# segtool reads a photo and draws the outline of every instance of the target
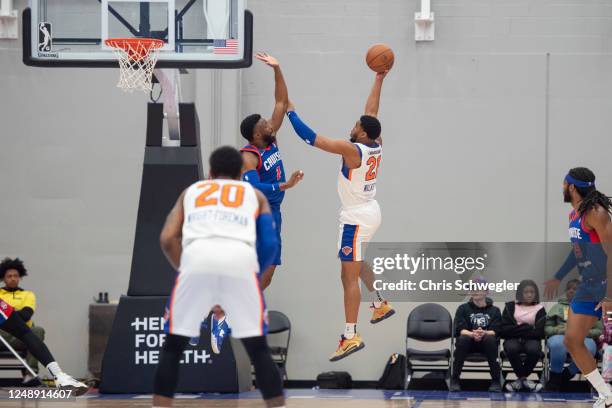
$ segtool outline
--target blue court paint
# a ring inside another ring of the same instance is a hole
[[[480,400],[526,402],[557,403],[561,401],[583,402],[594,401],[590,393],[527,393],[523,392],[513,393],[465,392],[451,393],[447,391],[423,391],[415,390],[403,391],[391,390],[387,391],[362,389],[345,390],[289,389],[285,391],[287,399],[304,399],[371,400],[388,400],[411,399],[415,401],[413,408],[417,408],[421,401],[434,400],[450,400],[459,401]],[[260,391],[250,391],[239,394],[221,394],[217,393],[199,394],[178,394],[176,399],[230,400],[239,399],[261,399]],[[87,394],[86,399],[124,399],[141,399],[150,398],[150,395],[118,394]]]

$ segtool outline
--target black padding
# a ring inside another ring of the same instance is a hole
[[[159,103],[148,103],[147,116],[146,141],[146,146],[156,146],[158,147],[162,145],[162,138],[164,122],[163,115],[163,104]]]
[[[420,341],[440,341],[450,338],[452,334],[452,317],[446,308],[438,304],[431,303],[427,303],[419,306],[412,311],[409,316],[407,322],[407,337]]]

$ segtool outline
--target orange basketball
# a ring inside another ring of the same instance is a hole
[[[376,72],[383,72],[391,69],[394,63],[394,54],[391,48],[385,44],[373,44],[368,50],[366,56],[366,62],[370,69]]]

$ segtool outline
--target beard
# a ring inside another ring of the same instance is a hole
[[[564,189],[563,193],[564,203],[571,203],[571,196],[569,192],[569,189]]]
[[[263,138],[264,144],[265,142],[267,146],[269,146],[275,142],[275,136],[272,134],[267,134],[269,135],[264,135]]]

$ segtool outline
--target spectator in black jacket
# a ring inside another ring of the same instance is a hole
[[[456,312],[454,320],[455,330],[455,347],[453,369],[451,380],[450,391],[461,391],[459,379],[467,355],[474,352],[483,353],[487,359],[492,380],[489,390],[491,392],[501,392],[500,375],[501,370],[498,361],[498,336],[501,323],[501,314],[499,309],[493,305],[493,301],[486,297],[486,292],[482,291],[473,293],[469,301],[459,306]]]
[[[527,379],[535,367],[541,355],[542,349],[541,342],[544,337],[544,328],[546,317],[546,312],[543,306],[539,302],[539,292],[534,280],[522,280],[519,285],[516,294],[516,301],[506,303],[502,316],[501,335],[505,340],[503,346],[508,359],[518,379],[507,383],[505,388],[511,392],[526,389],[533,392],[541,391],[542,384]],[[523,360],[520,353],[525,353],[527,357]]]

